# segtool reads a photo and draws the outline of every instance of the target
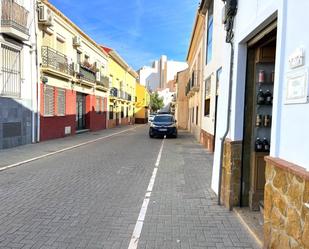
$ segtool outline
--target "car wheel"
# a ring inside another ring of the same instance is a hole
[[[155,138],[154,137],[153,135],[149,133],[149,137],[151,138]]]

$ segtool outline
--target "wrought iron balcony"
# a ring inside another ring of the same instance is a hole
[[[84,80],[92,83],[96,83],[96,73],[83,65],[84,64],[80,64],[80,72],[78,76],[81,80]]]
[[[68,63],[68,61],[67,57],[63,54],[49,47],[45,46],[43,46],[42,49],[42,67],[44,67],[49,68],[62,73],[69,75],[73,75],[73,70],[72,65]]]
[[[1,32],[5,33],[18,39],[23,40],[27,40],[29,39],[29,35],[28,20],[29,13],[25,8],[14,1],[12,0],[1,0]]]
[[[109,87],[109,77],[105,76],[101,76],[100,79],[100,81],[97,81],[97,85],[107,88]]]
[[[110,90],[110,96],[112,97],[116,97],[117,99],[118,95],[118,89],[114,87],[113,86]]]

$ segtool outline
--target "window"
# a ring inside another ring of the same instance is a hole
[[[96,113],[100,113],[101,111],[101,98],[100,97],[96,97],[96,109],[95,107]]]
[[[129,109],[130,108],[126,107],[126,117],[130,116],[129,115]]]
[[[213,41],[212,43],[213,37],[213,3],[212,3],[209,8],[208,11],[207,28],[207,40],[206,47],[206,64],[207,64],[211,61],[212,57],[212,49]]]
[[[114,105],[110,105],[109,110],[109,119],[112,120],[114,119],[113,115],[114,117],[113,113],[114,115],[113,111],[114,113],[113,106]]]
[[[192,116],[191,119],[191,123],[194,123],[194,108],[192,108],[191,111]]]
[[[0,83],[0,95],[19,98],[21,94],[21,78],[20,51],[12,48],[6,45],[2,44],[1,46],[2,58],[2,67],[1,69],[2,75]]]
[[[81,62],[81,52],[77,51],[77,63],[80,64]]]
[[[124,118],[124,107],[122,105],[121,110],[121,118]]]
[[[58,89],[57,98],[57,115],[60,116],[64,116],[65,114],[65,108],[66,104],[65,91],[64,89]]]
[[[216,94],[218,97],[219,93],[220,85],[222,70],[222,67],[218,69],[216,75]]]
[[[54,114],[55,98],[54,91],[54,87],[49,86],[45,86],[44,91],[44,116],[53,116]]]
[[[210,106],[211,90],[211,78],[207,78],[209,79],[206,79],[205,84],[205,89],[204,106],[204,116],[209,116],[210,114]]]
[[[196,125],[198,125],[198,106],[196,106]]]
[[[56,42],[56,50],[64,54],[65,52],[65,43],[64,41],[57,37]]]

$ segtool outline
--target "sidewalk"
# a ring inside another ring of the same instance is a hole
[[[30,144],[22,146],[12,148],[0,151],[0,170],[6,167],[30,160],[35,158],[42,157],[54,154],[62,150],[66,150],[74,146],[78,147],[83,145],[83,144],[92,142],[94,140],[100,139],[121,133],[130,130],[134,129],[142,125],[127,125],[129,126],[124,126],[110,129],[106,129],[101,131],[95,132],[89,132],[52,140],[42,142],[35,144]]]

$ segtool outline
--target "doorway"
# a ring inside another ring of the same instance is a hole
[[[272,102],[273,99],[275,58],[276,52],[276,36],[277,32],[275,24],[274,28],[270,31],[265,32],[258,35],[259,39],[255,38],[248,42],[246,82],[245,93],[244,122],[242,157],[241,186],[241,195],[240,206],[249,206],[251,211],[257,211],[263,208],[265,177],[265,162],[264,157],[269,155],[271,144],[271,134]]]
[[[77,93],[76,100],[76,128],[77,130],[81,130],[86,129],[86,95],[82,93]]]

